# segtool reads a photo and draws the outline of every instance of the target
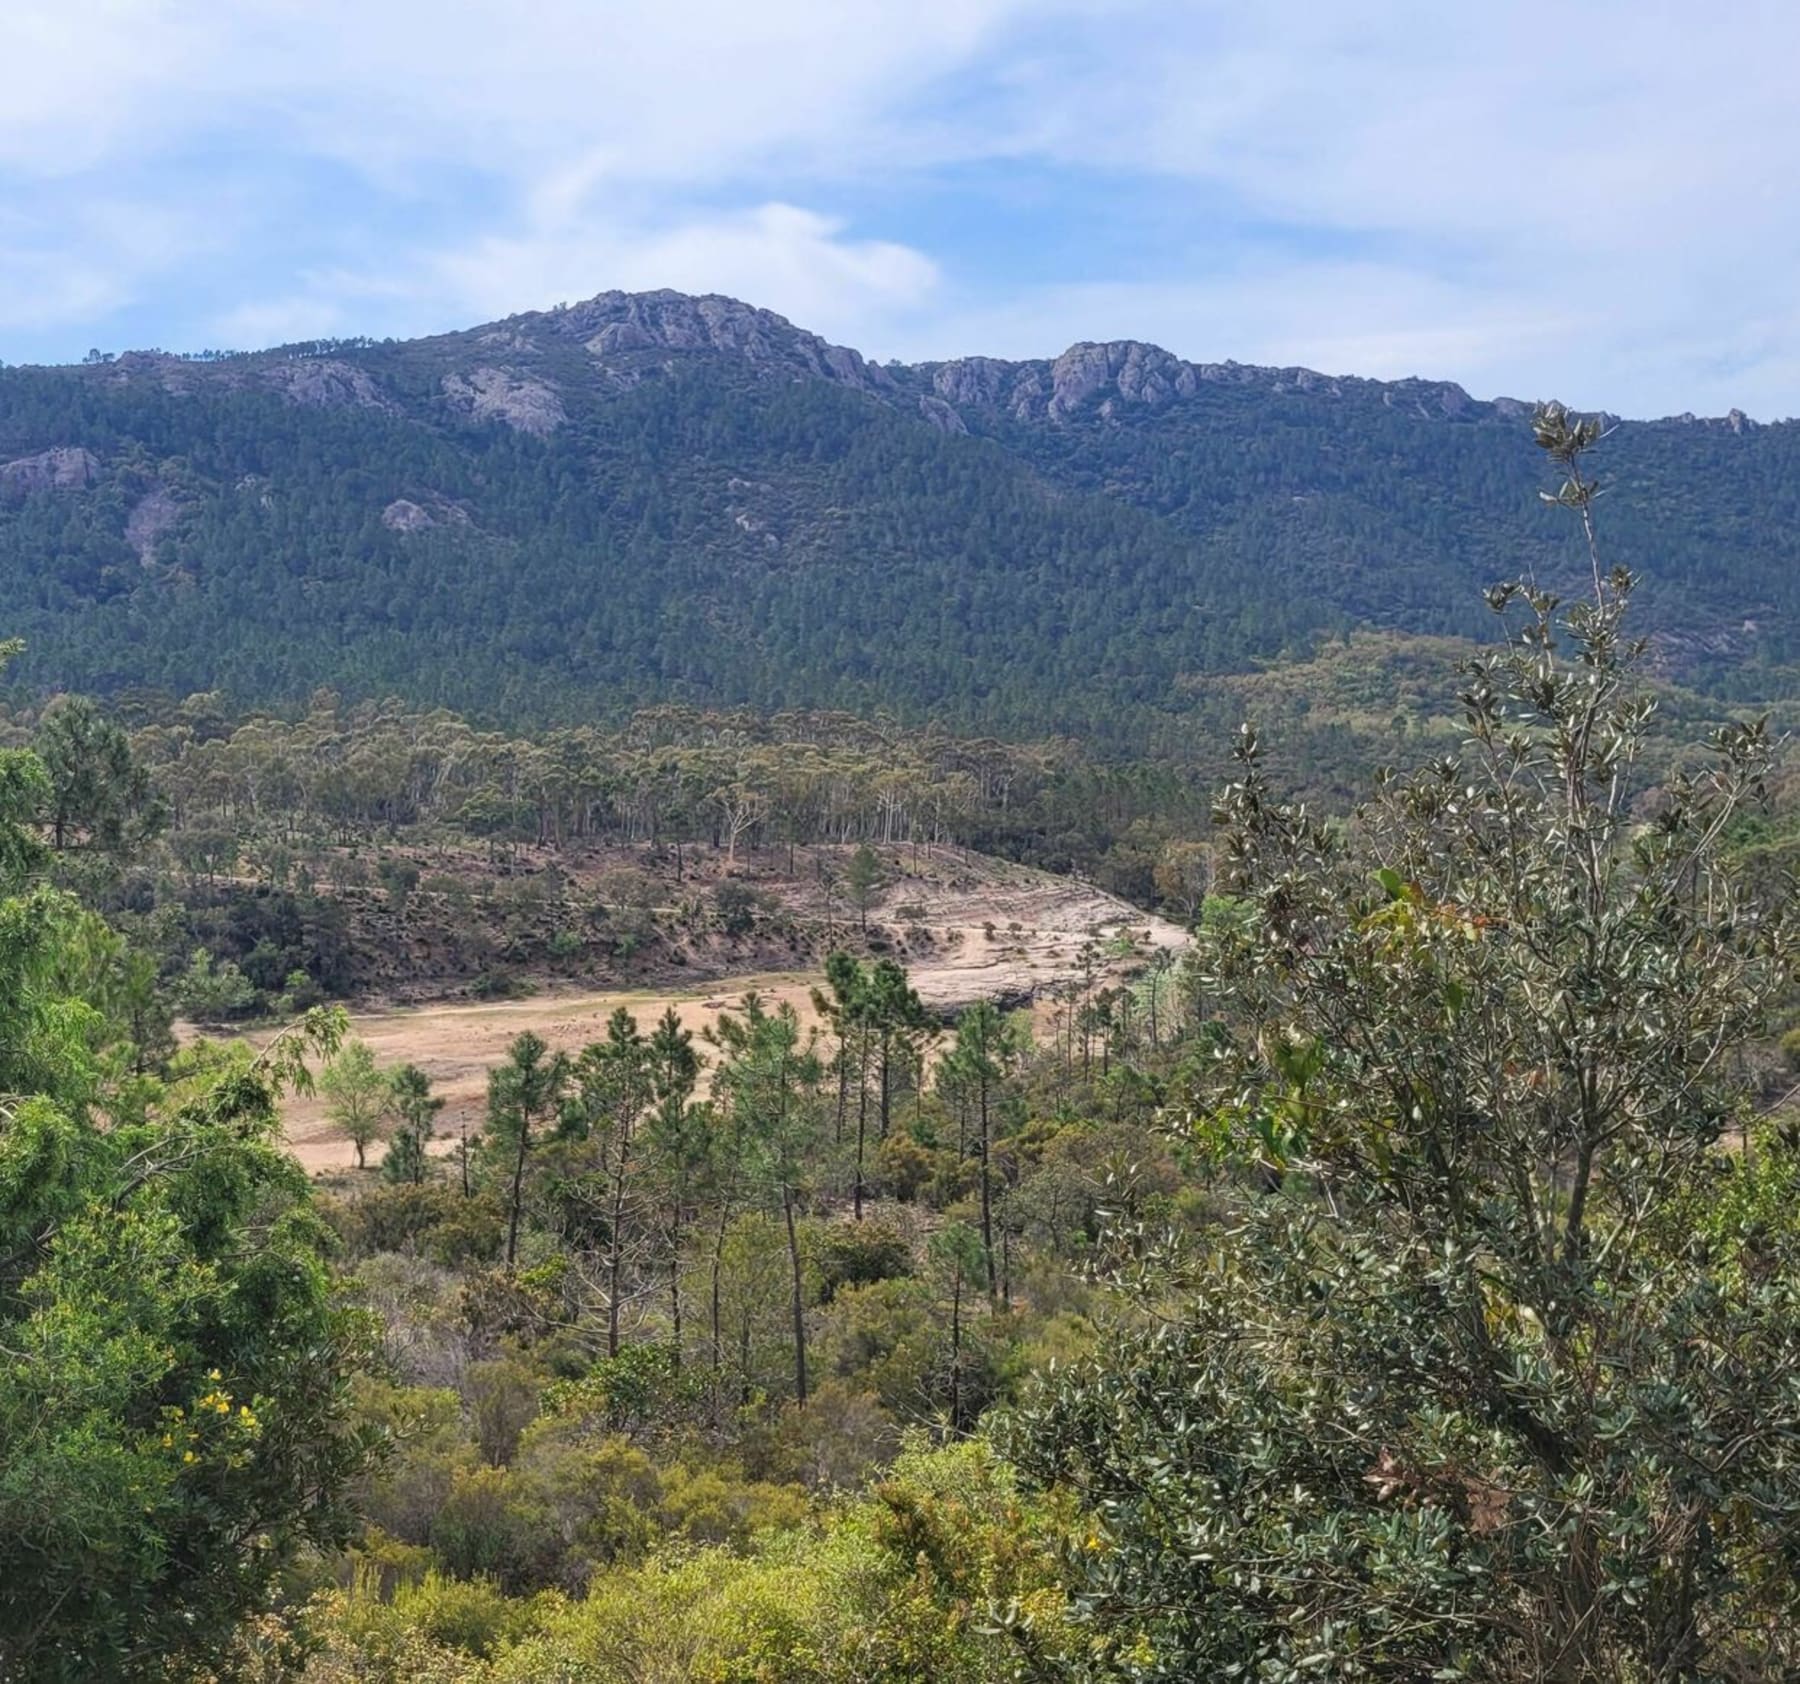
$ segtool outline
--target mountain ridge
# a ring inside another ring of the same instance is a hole
[[[1081,342],[1054,358],[881,365],[740,300],[619,292],[414,341],[328,341],[201,359],[138,351],[65,368],[0,369],[0,631],[29,640],[8,681],[21,690],[226,689],[248,703],[296,701],[318,683],[454,706],[500,723],[565,719],[654,701],[882,709],[1008,734],[1048,729],[1138,744],[1190,728],[1208,675],[1246,670],[1362,626],[1409,635],[1483,636],[1482,587],[1525,572],[1574,589],[1586,570],[1566,525],[1536,497],[1547,479],[1521,402],[1473,399],[1452,381],[1387,382],[1183,359],[1139,341]],[[1726,421],[1624,423],[1603,448],[1608,545],[1645,574],[1644,623],[1671,675],[1731,695],[1785,694],[1800,644],[1800,428]]]
[[[446,346],[474,341],[514,354],[535,352],[527,331],[534,326],[580,342],[602,369],[630,371],[640,353],[666,351],[736,354],[757,367],[823,379],[893,400],[920,390],[952,402],[1014,408],[1016,413],[1062,419],[1098,390],[1129,403],[1157,404],[1192,395],[1199,383],[1260,385],[1276,392],[1380,392],[1388,402],[1415,401],[1426,419],[1491,414],[1514,420],[1529,415],[1534,403],[1502,395],[1477,399],[1456,381],[1416,375],[1390,379],[1287,365],[1186,359],[1155,342],[1135,338],[1075,341],[1055,356],[999,358],[977,353],[954,358],[876,362],[857,349],[832,342],[775,311],[721,293],[689,294],[666,288],[634,292],[607,289],[590,298],[405,341],[304,342],[199,358],[152,350],[124,350],[99,365],[128,370],[150,367],[209,368],[342,358],[308,349],[309,344],[337,344],[359,352],[401,344]],[[1597,410],[1608,423],[1629,420],[1636,425],[1712,425],[1738,431],[1768,425],[1733,407],[1724,417],[1685,412],[1657,417],[1629,417]],[[72,369],[93,365],[27,365]]]

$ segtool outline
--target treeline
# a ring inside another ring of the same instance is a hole
[[[420,825],[542,845],[700,842],[729,847],[809,842],[945,843],[1008,826],[1015,811],[1035,816],[1047,789],[1078,756],[1069,746],[1028,747],[955,738],[837,714],[758,715],[671,707],[639,711],[621,728],[577,728],[524,738],[483,731],[447,712],[418,713],[395,703],[346,706],[327,694],[296,721],[257,717],[228,728],[199,701],[133,733],[135,751],[167,798],[178,829],[217,825],[351,840]]]
[[[1170,845],[1204,830],[1206,801],[1191,779],[1170,767],[1097,761],[1068,740],[1013,744],[841,714],[658,707],[635,712],[621,727],[587,726],[523,737],[485,730],[447,711],[418,712],[397,702],[351,704],[322,691],[300,715],[233,717],[214,694],[175,703],[128,698],[107,709],[75,697],[0,719],[0,739],[43,746],[59,730],[68,741],[57,789],[73,842],[104,841],[93,826],[122,823],[111,808],[149,801],[176,857],[209,877],[208,855],[245,860],[406,838],[576,850],[606,846],[713,847],[731,852],[815,844],[964,845],[1057,871],[1081,873],[1144,905],[1166,898],[1156,872]],[[132,771],[101,763],[128,752]]]

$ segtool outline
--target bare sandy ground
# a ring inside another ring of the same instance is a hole
[[[976,856],[939,857],[930,873],[894,882],[871,917],[888,929],[929,930],[931,941],[907,962],[912,981],[928,1005],[951,1010],[982,998],[1034,996],[1043,1012],[1051,989],[1082,974],[1084,947],[1102,951],[1095,975],[1113,974],[1159,950],[1184,948],[1186,933],[1088,885]],[[603,1035],[607,1018],[619,1004],[634,1012],[644,1030],[671,1005],[696,1034],[741,1003],[752,988],[770,1002],[791,1002],[806,1023],[815,1019],[810,996],[819,975],[789,971],[747,974],[673,991],[618,991],[538,995],[524,1000],[489,1003],[447,1002],[352,1013],[350,1032],[368,1042],[381,1065],[415,1062],[447,1101],[438,1123],[440,1149],[447,1148],[465,1122],[473,1129],[482,1115],[488,1070],[501,1061],[514,1037],[529,1029],[557,1048],[576,1050]],[[289,1144],[303,1165],[313,1172],[343,1170],[355,1161],[349,1143],[334,1133],[317,1098],[290,1100],[284,1117]],[[823,914],[797,885],[782,895],[802,917]],[[1132,937],[1134,957],[1119,953],[1121,934]]]

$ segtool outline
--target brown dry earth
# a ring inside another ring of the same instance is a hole
[[[1133,937],[1133,958],[1108,957],[1096,978],[1137,965],[1157,950],[1177,951],[1186,945],[1186,932],[1087,885],[964,853],[945,870],[942,858],[929,876],[899,880],[885,891],[871,918],[871,929],[929,931],[930,939],[908,965],[911,979],[928,1005],[951,1010],[984,998],[1033,996],[1042,1012],[1050,989],[1083,973],[1082,949],[1098,938],[1112,951],[1122,933]],[[609,1014],[624,1004],[646,1029],[670,1005],[697,1034],[755,990],[767,1001],[792,1003],[806,1023],[816,1020],[810,996],[818,974],[787,971],[737,975],[683,989],[543,994],[525,1000],[477,1004],[460,1001],[352,1013],[350,1031],[367,1042],[383,1067],[409,1061],[421,1067],[447,1102],[439,1121],[438,1149],[447,1149],[465,1123],[473,1129],[482,1117],[488,1070],[502,1060],[513,1037],[529,1029],[559,1049],[575,1050],[602,1036]],[[290,1148],[312,1172],[340,1170],[353,1164],[353,1150],[333,1131],[317,1098],[290,1100],[284,1118]],[[781,896],[801,916],[820,916],[809,889],[793,884]]]

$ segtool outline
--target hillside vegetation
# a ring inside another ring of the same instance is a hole
[[[1583,559],[1533,492],[1525,405],[1475,402],[1452,385],[1331,379],[1304,371],[1189,364],[1137,343],[1076,347],[1053,362],[881,367],[730,299],[608,294],[584,303],[415,343],[332,343],[202,362],[138,352],[73,368],[0,370],[0,595],[29,651],[10,676],[25,693],[225,690],[236,704],[299,704],[318,685],[451,707],[503,725],[569,723],[656,702],[850,709],[1015,736],[1076,733],[1104,747],[1160,751],[1231,712],[1208,681],[1361,627],[1413,634],[1485,636],[1480,587],[1527,570],[1549,585],[1582,578]],[[1644,575],[1641,614],[1666,675],[1742,699],[1791,694],[1796,617],[1796,429],[1733,418],[1621,425],[1607,448],[1617,510],[1612,540]]]
[[[1769,723],[1644,677],[1635,576],[1588,549],[1589,575],[1566,604],[1528,578],[1489,593],[1495,631],[1481,646],[1366,630],[1322,639],[1305,662],[1214,679],[1232,704],[1395,750],[1350,814],[1287,800],[1255,730],[1238,735],[1208,831],[1178,770],[826,712],[656,708],[531,736],[484,729],[451,712],[317,694],[292,710],[233,713],[215,696],[52,699],[9,714],[0,748],[0,1677],[56,1684],[1019,1684],[1472,1680],[1472,1684],[1775,1684],[1800,1672],[1800,956],[1793,820]],[[1148,885],[1183,928],[956,845],[985,832],[1021,855],[1070,849]],[[1533,417],[1562,512],[1591,521],[1597,423],[1551,407]],[[415,1017],[345,1011],[335,999],[415,970],[483,997]],[[445,395],[556,432],[564,400],[472,375]],[[829,360],[806,377],[897,416],[902,375]],[[1004,386],[986,402],[1022,426],[1055,397]],[[282,1148],[284,1122],[333,1149],[316,1178]],[[723,981],[731,957],[781,972]]]

